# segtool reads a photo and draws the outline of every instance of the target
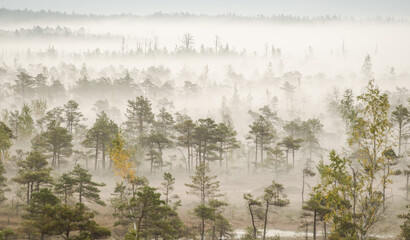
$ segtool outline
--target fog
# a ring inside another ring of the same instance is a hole
[[[153,170],[146,158],[150,152],[148,147],[128,134],[128,104],[139,96],[147,97],[157,122],[161,107],[171,114],[176,122],[177,113],[187,115],[195,122],[199,119],[211,118],[217,123],[225,122],[236,131],[237,147],[225,151],[222,159],[208,161],[211,175],[216,175],[220,183],[221,199],[229,203],[224,212],[238,238],[245,233],[245,228],[251,224],[243,195],[249,192],[259,197],[273,180],[282,184],[290,202],[288,207],[274,209],[268,229],[268,238],[278,234],[283,238],[302,239],[305,229],[298,226],[304,221],[301,194],[306,199],[321,179],[317,167],[321,160],[329,164],[329,152],[333,149],[346,158],[354,158],[353,149],[348,143],[349,131],[339,108],[346,90],[350,89],[358,110],[362,107],[356,97],[364,93],[371,78],[390,101],[389,122],[394,109],[399,105],[409,106],[410,52],[410,22],[405,19],[382,17],[358,18],[338,16],[312,17],[276,15],[272,17],[233,15],[158,14],[139,16],[130,14],[114,15],[84,15],[55,12],[0,9],[0,108],[2,119],[15,135],[5,163],[10,186],[17,189],[19,185],[13,179],[18,175],[19,167],[17,161],[20,149],[26,154],[36,148],[35,136],[43,134],[48,111],[65,105],[70,100],[77,102],[82,115],[72,141],[73,149],[87,154],[74,153],[65,155],[60,169],[53,168],[51,175],[57,179],[62,173],[70,172],[77,163],[89,170],[95,180],[106,184],[101,190],[101,198],[108,205],[101,207],[90,203],[90,208],[99,212],[96,218],[102,225],[112,230],[111,239],[122,239],[124,232],[113,225],[111,199],[116,185],[120,180],[111,166],[103,169],[102,154],[106,154],[104,161],[110,161],[108,152],[95,156],[94,149],[83,142],[102,111],[123,131],[128,146],[133,154],[136,174],[149,180],[149,185],[161,189],[163,172],[170,172],[175,178],[174,193],[179,195],[182,205],[177,211],[185,225],[193,229],[199,223],[192,210],[201,202],[197,196],[187,193],[194,170],[188,168],[186,148],[177,144],[178,134],[172,126],[168,137],[175,145],[161,149],[161,164]],[[290,133],[283,127],[293,120],[301,125],[311,119],[318,119],[323,126],[314,136],[314,151],[304,138],[295,154],[295,165],[290,151],[288,161],[282,164],[279,171],[272,165],[260,165],[250,127],[262,114],[264,105],[272,112],[272,138],[263,151],[267,162],[274,157],[266,153],[276,146],[281,147],[282,161],[286,151],[281,142]],[[370,235],[388,238],[393,238],[399,234],[402,221],[395,216],[404,213],[406,204],[405,177],[392,174],[386,203],[389,207],[383,214],[384,221],[378,221],[370,230]],[[17,110],[21,112],[24,105],[31,106],[32,130],[27,136],[18,135],[9,114]],[[35,79],[40,74],[45,77],[43,86],[34,84],[25,90],[17,81],[23,72]],[[408,163],[407,140],[401,144],[401,152],[395,170],[404,170]],[[391,147],[397,153],[398,127],[392,123]],[[38,100],[46,101],[46,109],[36,109],[33,104]],[[21,217],[4,212],[14,223],[20,223]],[[303,174],[308,167],[315,172],[316,176],[308,177]],[[146,134],[157,129],[154,121],[146,130]],[[7,199],[14,199],[15,190],[6,193]],[[320,225],[317,236],[322,238],[324,226]],[[310,224],[308,237],[314,237]],[[52,164],[50,154],[46,154],[48,163]],[[94,157],[97,162],[94,170]]]

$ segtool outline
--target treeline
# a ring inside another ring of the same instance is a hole
[[[254,21],[263,21],[272,22],[289,23],[310,22],[314,23],[319,22],[326,22],[355,21],[355,17],[343,17],[339,15],[330,15],[313,17],[305,16],[304,17],[281,14],[274,14],[271,16],[267,16],[260,14],[253,16],[245,16],[232,13],[212,15],[198,14],[200,15],[185,12],[177,13],[167,13],[157,12],[150,15],[140,16],[130,13],[105,15],[89,14],[69,13],[47,10],[34,11],[26,9],[24,10],[0,8],[0,15],[5,19],[13,19],[17,21],[26,21],[28,18],[42,20],[50,20],[54,19],[61,20],[71,20],[80,19],[87,20],[116,19],[122,18],[139,20],[157,18],[170,18],[181,19],[192,18],[199,19],[197,18],[210,19],[222,19],[245,21],[253,20]],[[369,20],[385,21],[389,22],[394,21],[406,21],[402,19],[396,19],[393,17],[379,17],[375,18],[369,18]]]

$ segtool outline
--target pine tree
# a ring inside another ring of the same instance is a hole
[[[271,182],[273,183],[264,189],[264,194],[262,198],[265,206],[264,223],[264,228],[263,232],[262,239],[265,240],[268,221],[269,208],[270,206],[283,207],[287,206],[289,204],[289,200],[287,198],[286,194],[284,194],[284,188],[282,184],[277,183],[274,181]]]
[[[102,156],[102,168],[105,169],[105,164],[106,164],[105,160],[106,154],[115,136],[118,132],[118,126],[113,121],[109,119],[105,112],[102,112],[97,115],[97,118],[92,128],[87,131],[84,141],[81,143],[85,146],[91,148],[95,148],[95,154],[94,169],[96,170],[98,167],[98,155],[101,150]]]
[[[217,180],[217,176],[209,176],[210,170],[208,164],[204,163],[200,163],[195,172],[195,175],[190,177],[192,182],[193,183],[184,185],[191,189],[187,194],[193,194],[199,196],[201,204],[205,204],[208,199],[218,197],[222,195],[219,192],[219,181]]]
[[[132,138],[142,137],[147,129],[147,125],[148,126],[152,123],[154,119],[154,115],[152,112],[151,104],[149,100],[143,96],[139,96],[134,100],[129,100],[128,103],[127,113],[126,115],[127,119],[126,124],[127,128],[127,132],[131,134]]]
[[[74,193],[78,194],[78,199],[79,203],[82,203],[84,198],[90,202],[94,202],[100,205],[105,205],[105,203],[100,199],[99,192],[100,192],[99,187],[103,187],[106,185],[103,183],[97,183],[92,181],[92,175],[88,173],[88,170],[82,168],[77,164],[71,172],[69,172],[70,177],[72,182],[74,186],[73,191]]]
[[[192,119],[187,116],[182,117],[178,119],[177,117],[177,123],[174,127],[178,133],[177,140],[177,145],[183,147],[187,149],[187,166],[189,171],[194,168],[194,155],[193,151],[194,151],[193,145],[194,139],[194,131],[196,126]]]
[[[51,166],[55,169],[61,170],[60,169],[62,157],[67,157],[71,156],[72,152],[72,135],[70,135],[66,128],[61,127],[51,123],[48,127],[47,131],[42,133],[39,141],[39,145],[49,153],[52,157]]]
[[[61,195],[64,202],[66,204],[68,203],[68,199],[74,192],[74,186],[75,182],[73,178],[71,177],[69,173],[64,173],[63,175],[58,178],[54,185],[54,190],[56,194]]]
[[[392,121],[398,125],[399,136],[398,137],[398,153],[399,157],[401,155],[402,137],[403,129],[404,131],[406,127],[410,121],[410,114],[407,108],[402,105],[398,105],[392,113]]]
[[[17,175],[13,180],[14,181],[21,184],[26,186],[26,200],[27,204],[29,204],[34,192],[40,191],[41,187],[52,182],[52,179],[50,175],[50,171],[51,169],[47,167],[47,162],[45,156],[38,152],[30,152],[26,159],[18,162],[19,169]]]
[[[80,120],[83,115],[79,110],[79,105],[76,101],[72,100],[69,100],[64,106],[65,120],[67,127],[68,130],[70,134],[73,134],[73,130],[75,130],[79,125]]]

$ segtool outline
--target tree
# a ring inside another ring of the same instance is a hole
[[[74,192],[74,186],[75,182],[73,178],[71,177],[69,173],[63,173],[57,180],[54,185],[54,190],[56,194],[61,195],[62,195],[62,199],[64,200],[64,204],[68,204],[68,199]]]
[[[313,239],[316,240],[317,230],[317,221],[323,221],[324,227],[323,232],[325,235],[325,240],[326,238],[326,221],[325,216],[330,213],[330,210],[326,207],[324,198],[320,194],[322,193],[320,192],[315,192],[311,194],[310,195],[310,199],[303,204],[302,209],[304,210],[313,212]]]
[[[8,156],[8,152],[12,145],[13,134],[11,129],[3,122],[0,121],[0,163],[1,161],[3,165],[4,164],[6,159]]]
[[[42,133],[39,141],[39,145],[52,155],[52,160],[51,164],[52,168],[60,170],[61,158],[63,156],[67,157],[71,156],[72,152],[72,135],[70,135],[67,129],[53,124],[49,124],[47,131]]]
[[[291,85],[287,80],[281,88],[285,93],[285,95],[288,100],[288,104],[290,113],[293,114],[294,109],[293,108],[293,103],[294,99],[293,98],[294,92],[296,88],[296,87],[292,85]]]
[[[187,148],[187,167],[190,172],[194,165],[193,158],[193,141],[194,143],[193,136],[196,125],[188,116],[185,116],[180,119],[177,119],[177,124],[174,126],[179,135],[177,137],[177,145],[183,147]]]
[[[122,181],[126,181],[128,185],[130,179],[132,179],[135,175],[135,164],[131,160],[131,152],[126,148],[126,144],[125,140],[122,135],[122,132],[118,132],[112,142],[111,146],[108,150],[110,158],[113,163],[113,167],[115,172],[115,175],[119,177]]]
[[[45,116],[37,121],[37,125],[39,126],[40,130],[41,134],[42,133],[44,128],[58,127],[62,126],[61,125],[64,121],[64,119],[62,115],[64,110],[63,109],[59,107],[55,107],[47,112]]]
[[[204,239],[205,225],[205,220],[209,219],[211,210],[206,206],[207,200],[211,198],[215,198],[221,196],[219,192],[219,181],[216,180],[217,176],[210,176],[208,175],[210,171],[208,164],[202,161],[198,166],[196,170],[195,175],[190,177],[193,183],[184,185],[191,189],[186,193],[196,195],[200,197],[201,204],[195,209],[195,215],[201,219],[201,226],[200,231],[202,240]]]
[[[106,186],[105,185],[104,183],[97,183],[93,181],[92,180],[92,175],[88,174],[88,170],[82,168],[77,164],[71,172],[69,172],[70,177],[74,187],[73,192],[78,194],[78,200],[81,204],[83,202],[83,198],[91,202],[94,202],[100,205],[105,205],[105,204],[100,198],[99,194],[100,190],[97,188],[102,187]]]
[[[295,163],[295,151],[299,150],[300,146],[301,148],[301,142],[302,144],[303,140],[299,138],[296,139],[292,136],[287,136],[289,137],[286,137],[278,144],[286,148],[286,155],[287,165],[289,161],[288,159],[289,151],[290,149],[292,152],[292,164],[294,167]]]
[[[204,204],[199,204],[194,210],[194,215],[201,220],[200,230],[201,240],[204,240],[205,236],[205,221],[210,220],[212,220],[214,216],[214,209],[211,207],[207,206]]]
[[[222,162],[224,159],[223,154],[236,148],[239,148],[238,142],[236,138],[237,132],[236,132],[231,124],[219,123],[216,128],[216,141],[218,144],[219,149],[219,153],[220,167],[222,167]],[[228,170],[228,160],[225,156],[226,170]]]
[[[298,119],[291,121],[285,125],[284,124],[283,128],[291,137],[295,137],[300,133],[301,129],[301,127],[298,122],[300,122],[300,120]]]
[[[47,108],[47,104],[46,100],[38,99],[36,99],[31,101],[31,106],[32,112],[36,120],[38,120],[44,117],[46,113]]]
[[[39,192],[33,193],[32,200],[26,208],[27,213],[22,216],[23,219],[22,226],[27,233],[29,240],[32,237],[40,236],[40,239],[45,239],[45,235],[53,235],[55,225],[54,219],[50,218],[50,213],[52,212],[52,208],[60,203],[60,200],[56,196],[52,194],[51,190],[47,188],[43,188]]]
[[[110,146],[111,143],[118,131],[118,126],[113,121],[109,119],[105,112],[100,112],[102,113],[97,114],[97,118],[92,128],[87,131],[85,139],[82,143],[87,147],[91,148],[95,148],[95,156],[94,169],[96,170],[98,167],[98,155],[100,150],[102,153],[102,168],[105,169],[105,159],[107,150]]]
[[[128,203],[121,206],[129,211],[128,217],[135,223],[134,230],[127,234],[126,239],[134,239],[139,240],[143,237],[148,239],[149,238],[177,239],[182,236],[182,229],[183,225],[177,213],[173,210],[160,199],[160,193],[157,193],[155,188],[147,186],[143,186],[136,192],[135,196],[131,197]]]
[[[216,131],[217,125],[214,120],[210,118],[204,119],[199,119],[196,127],[195,128],[193,138],[194,136],[194,141],[196,149],[196,152],[198,156],[199,163],[204,163],[207,161],[217,160],[217,153],[218,147],[216,144]]]
[[[304,203],[304,191],[306,183],[305,182],[305,177],[311,177],[315,176],[315,175],[314,171],[311,170],[309,165],[310,164],[306,164],[305,168],[302,171],[302,193],[301,191],[302,199],[302,206]],[[309,163],[309,161],[307,162]]]
[[[263,116],[260,115],[257,120],[253,122],[254,123],[248,127],[250,127],[250,131],[249,132],[254,140],[255,144],[255,164],[257,164],[258,152],[258,145],[260,148],[260,163],[263,164],[264,162],[263,153],[265,149],[266,145],[270,144],[272,140],[274,137],[275,132],[273,127],[270,122],[266,120]]]
[[[166,136],[159,132],[157,132],[151,131],[149,135],[145,137],[142,138],[144,145],[148,147],[148,154],[147,152],[148,159],[151,163],[151,167],[150,171],[152,172],[154,167],[156,163],[162,171],[162,169],[164,164],[163,157],[163,150],[164,148],[168,148],[172,145],[172,141],[167,138]]]
[[[267,224],[268,224],[268,218],[269,208],[270,206],[283,207],[287,206],[289,204],[289,200],[287,198],[286,194],[284,194],[284,188],[282,184],[277,183],[274,181],[272,181],[272,184],[265,188],[264,191],[263,199],[265,207],[264,222],[264,226],[263,235],[262,239],[265,240]]]
[[[320,177],[320,181],[318,185],[313,188],[312,196],[315,196],[314,201],[320,202],[327,211],[323,218],[332,222],[332,236],[337,239],[358,239],[360,234],[363,230],[358,220],[361,218],[360,210],[355,208],[358,204],[359,193],[361,193],[359,182],[360,180],[356,173],[351,174],[348,169],[350,163],[347,159],[339,157],[333,149],[329,155],[330,164],[325,164],[321,161],[318,166],[318,170]]]
[[[17,110],[13,111],[15,112],[10,112],[9,119],[8,118],[9,126],[11,127],[13,135],[17,138],[19,137],[20,121],[20,112]]]
[[[394,111],[392,113],[392,121],[398,125],[399,134],[398,139],[398,154],[400,157],[401,152],[402,138],[402,132],[407,125],[410,121],[410,114],[407,108],[400,104],[400,105],[396,107]]]
[[[192,50],[194,43],[194,39],[192,35],[193,34],[187,33],[185,33],[182,38],[181,41],[181,42],[183,45],[183,47],[186,53],[187,52],[192,51]]]
[[[157,120],[155,123],[156,126],[159,132],[166,136],[170,136],[171,134],[170,130],[171,131],[175,122],[174,121],[172,114],[166,111],[165,107],[162,107],[160,110],[158,115],[157,116]]]
[[[368,80],[373,78],[372,63],[371,58],[369,54],[368,53],[365,57],[362,67],[362,73],[365,80]]]
[[[126,122],[127,130],[131,135],[135,139],[136,135],[135,129],[136,131],[137,129],[138,137],[142,137],[145,132],[147,127],[152,123],[154,119],[154,115],[152,112],[151,104],[149,100],[143,96],[139,96],[134,100],[128,100],[128,106],[126,112],[127,121]]]
[[[372,79],[368,84],[366,91],[361,95],[356,98],[362,103],[363,107],[359,109],[357,118],[355,121],[349,141],[351,147],[358,149],[358,156],[357,161],[359,166],[357,170],[360,176],[359,182],[362,187],[359,201],[360,209],[363,213],[359,220],[361,231],[361,236],[366,237],[370,228],[380,219],[380,211],[384,201],[383,201],[380,187],[383,187],[388,180],[391,173],[381,179],[378,177],[380,172],[386,164],[388,160],[384,153],[386,150],[391,149],[390,143],[391,133],[391,125],[389,119],[389,109],[390,107],[387,94],[382,94]]]
[[[232,237],[232,231],[231,226],[228,220],[223,216],[224,208],[224,207],[228,206],[228,203],[215,199],[211,199],[208,204],[212,211],[212,215],[211,219],[212,223],[212,239],[218,238],[221,239],[225,238]]]
[[[74,206],[66,205],[59,204],[50,209],[48,213],[47,212],[48,217],[51,221],[51,225],[53,228],[50,235],[57,235],[62,237],[65,239],[104,239],[108,238],[111,234],[110,230],[97,224],[93,219],[95,215],[92,212],[88,211],[84,204],[80,203],[76,203]],[[79,234],[73,237],[72,234],[74,232],[78,232]]]
[[[30,138],[34,131],[34,123],[33,119],[31,115],[31,111],[30,107],[26,104],[23,104],[23,106],[20,113],[18,117],[19,118],[18,122],[19,122],[18,128],[19,136],[23,137],[24,138]]]
[[[41,186],[52,182],[52,179],[50,175],[50,168],[47,168],[47,164],[46,157],[40,153],[35,151],[29,153],[26,159],[18,162],[18,171],[17,176],[12,180],[21,184],[26,185],[26,201],[28,205],[33,196],[33,191],[36,192],[40,191]]]
[[[340,101],[340,106],[339,104],[338,111],[339,111],[342,118],[346,125],[346,130],[350,131],[352,127],[357,116],[357,110],[354,104],[354,99],[353,94],[351,89],[347,89],[344,94],[342,99]]]
[[[323,125],[321,124],[319,119],[307,119],[309,120],[303,122],[301,127],[302,131],[303,140],[307,145],[306,147],[309,151],[309,160],[313,160],[312,157],[312,153],[317,150],[320,149],[320,145],[316,136],[323,129]]]
[[[257,217],[256,216],[257,212],[256,214],[257,209],[262,207],[262,201],[261,201],[257,198],[253,197],[253,195],[249,193],[248,194],[244,194],[243,197],[246,201],[247,203],[247,207],[251,217],[251,220],[253,232],[253,239],[256,239],[258,230],[256,224]]]
[[[177,199],[180,197],[177,195],[171,195],[171,194],[174,189],[175,179],[172,175],[172,174],[168,172],[164,172],[163,177],[164,181],[161,183],[161,187],[163,191],[163,194],[165,198],[165,201],[166,205],[170,206],[171,200],[172,199]],[[174,209],[178,206],[180,205],[180,200],[176,202],[174,206]]]
[[[106,228],[100,226],[93,220],[94,216],[94,213],[88,211],[82,203],[78,203],[73,206],[61,204],[59,199],[48,189],[46,188],[37,193],[34,194],[33,199],[27,209],[27,214],[23,215],[24,220],[22,224],[24,228],[29,228],[29,240],[32,235],[40,235],[41,239],[45,239],[45,235],[52,236],[60,236],[64,239],[102,239],[110,236],[110,231]],[[72,237],[72,232],[76,232],[79,234]]]
[[[271,164],[276,174],[278,174],[279,170],[285,165],[285,159],[283,151],[277,144],[274,148],[267,148],[267,161],[268,159],[270,166]],[[287,162],[286,165],[285,167],[287,167]]]
[[[219,181],[217,180],[217,176],[211,176],[207,175],[210,173],[209,165],[205,163],[200,163],[196,169],[194,176],[190,176],[192,183],[184,185],[191,189],[186,193],[196,195],[200,197],[200,202],[204,205],[207,199],[222,196],[219,192]]]
[[[13,89],[16,94],[21,96],[23,99],[29,97],[31,94],[34,86],[34,82],[33,77],[28,74],[24,72],[20,72],[17,76],[17,78],[15,81],[15,85],[13,85]]]
[[[65,120],[67,127],[68,130],[70,134],[73,134],[73,129],[76,129],[79,125],[80,120],[83,115],[79,110],[79,105],[76,101],[72,100],[69,100],[64,106]]]

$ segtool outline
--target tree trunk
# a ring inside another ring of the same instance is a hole
[[[201,226],[201,240],[204,240],[204,233],[205,221],[204,217],[202,217]]]
[[[222,170],[222,166],[223,154],[223,145],[221,141],[220,145],[220,149],[221,148],[219,152],[220,163],[220,167]]]
[[[95,157],[95,165],[94,169],[97,170],[98,153],[99,147],[99,135],[97,134],[96,142]]]
[[[313,234],[313,239],[316,240],[316,221],[317,213],[318,212],[314,211],[314,219]]]
[[[80,186],[79,197],[79,202],[82,203],[82,182],[80,182]]]
[[[303,175],[302,180],[302,206],[304,202],[304,193],[305,179],[305,173],[303,169],[302,172],[303,170],[302,177]]]
[[[27,193],[26,194],[27,198],[26,202],[27,200],[27,205],[29,205],[30,201],[30,183],[27,183]]]
[[[308,222],[306,222],[306,226],[305,235],[305,239],[308,240]]]
[[[254,239],[256,239],[257,231],[257,229],[255,225],[255,221],[251,206],[252,205],[248,205],[249,210],[250,212],[252,224],[253,229],[253,233]]]
[[[265,240],[266,234],[267,222],[268,216],[269,204],[270,203],[266,202],[265,216],[264,220],[264,224],[263,237],[262,239]]]
[[[105,144],[102,144],[102,168],[105,169]]]
[[[258,153],[258,141],[256,138],[255,145],[255,166],[257,169],[257,165]]]
[[[401,150],[401,143],[402,129],[402,125],[403,124],[399,123],[399,138],[398,151],[398,155],[400,158]]]
[[[409,194],[409,178],[410,174],[407,174],[406,179],[406,200],[410,199],[408,198]]]

